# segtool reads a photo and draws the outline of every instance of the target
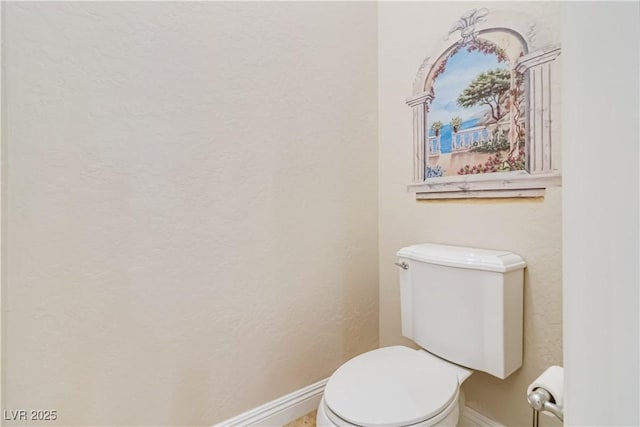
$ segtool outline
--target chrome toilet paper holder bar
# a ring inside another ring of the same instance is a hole
[[[556,404],[556,403],[552,395],[545,389],[539,387],[530,392],[527,397],[528,402],[533,409],[533,427],[538,427],[539,421],[539,411],[547,411],[554,415],[561,421],[563,421],[563,407]]]

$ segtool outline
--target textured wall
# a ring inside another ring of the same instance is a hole
[[[399,343],[413,345],[401,335],[398,277],[397,267],[393,265],[396,251],[406,245],[428,242],[511,250],[527,260],[524,301],[524,366],[505,381],[477,372],[464,385],[468,405],[505,425],[522,426],[530,424],[531,411],[525,397],[527,385],[550,364],[562,364],[561,213],[561,188],[548,189],[544,201],[476,201],[416,202],[413,194],[406,192],[406,185],[412,180],[412,112],[403,101],[410,95],[414,77],[424,57],[430,54],[433,47],[442,40],[459,17],[468,10],[477,7],[477,3],[404,3],[382,2],[379,6],[379,197],[380,313],[380,345],[385,346]],[[559,32],[560,6],[541,3],[517,4],[513,3],[485,4],[489,9],[506,8],[543,14],[551,23],[551,28]],[[560,141],[559,120],[553,122],[554,141]],[[557,96],[553,98],[555,113],[559,112],[559,93],[557,87],[552,90]],[[544,418],[545,425],[554,424],[551,419]],[[551,77],[559,82],[558,72]]]
[[[349,357],[378,346],[377,229],[376,5],[356,3],[199,3],[115,2],[35,3],[5,3],[4,63],[6,76],[7,172],[5,346],[5,409],[57,409],[59,425],[209,425],[326,377]]]

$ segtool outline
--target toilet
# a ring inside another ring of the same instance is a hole
[[[523,285],[525,262],[521,257],[511,252],[431,244],[420,244],[403,248],[397,253],[400,276],[400,294],[402,334],[422,348],[417,350],[403,346],[384,347],[360,355],[348,361],[336,370],[328,381],[317,412],[317,427],[346,426],[385,427],[420,426],[456,426],[465,403],[461,385],[475,370],[483,371],[503,380],[522,365]]]

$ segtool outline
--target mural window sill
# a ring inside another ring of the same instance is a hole
[[[423,182],[408,185],[408,191],[416,193],[417,200],[430,199],[467,198],[499,198],[544,197],[546,187],[561,186],[562,180],[561,174],[557,171],[532,175],[525,171],[511,171],[507,172],[499,172],[461,175],[453,177],[436,177],[428,179]]]

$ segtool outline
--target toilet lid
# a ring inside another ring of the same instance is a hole
[[[368,352],[354,358],[342,365],[331,377],[326,386],[324,394],[325,403],[338,416],[353,424],[364,426],[405,426],[417,423],[433,417],[443,411],[456,397],[459,385],[456,373],[446,362],[428,353],[401,346],[393,346]]]

